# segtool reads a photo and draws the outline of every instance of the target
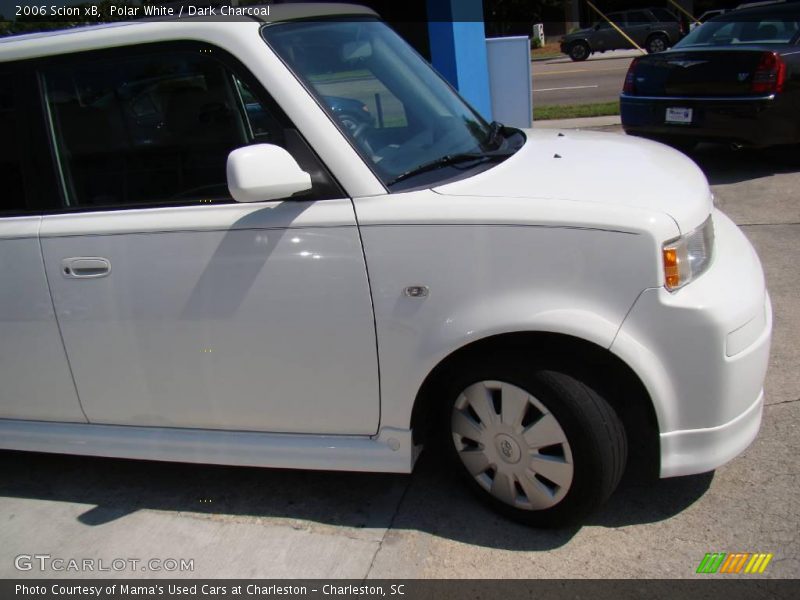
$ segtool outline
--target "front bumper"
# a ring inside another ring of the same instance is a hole
[[[709,471],[729,461],[748,446],[758,432],[763,404],[763,386],[769,356],[772,322],[772,312],[760,262],[747,237],[723,214],[715,209],[713,216],[716,238],[713,262],[706,273],[674,294],[661,287],[649,289],[642,293],[626,318],[611,349],[635,369],[650,393],[657,416],[660,436],[661,476],[668,477]]]
[[[623,93],[620,98],[621,122],[626,133],[645,137],[683,139],[695,141],[722,142],[758,147],[797,143],[796,111],[790,107],[778,96],[717,98],[665,97],[632,96]],[[665,122],[667,107],[692,108],[693,118],[690,124],[669,124]]]
[[[754,403],[741,414],[723,425],[707,428],[672,432],[660,435],[661,457],[660,476],[664,478],[711,471],[728,462],[745,450],[755,438],[759,431],[764,401],[763,389]]]

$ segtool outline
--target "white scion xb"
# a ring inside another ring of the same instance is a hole
[[[628,463],[640,464],[668,477],[713,470],[745,450],[760,425],[772,316],[759,258],[740,230],[714,207],[706,178],[686,156],[654,142],[608,134],[513,129],[485,121],[392,30],[361,7],[276,5],[268,18],[129,23],[23,36],[0,41],[0,276],[0,447],[8,449],[238,465],[410,473],[423,444],[447,456],[474,490],[501,511],[529,523],[551,527],[581,518],[611,495]]]

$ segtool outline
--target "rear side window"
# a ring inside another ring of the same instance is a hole
[[[100,207],[208,203],[230,200],[226,182],[226,158],[233,149],[253,143],[269,143],[284,145],[284,128],[270,109],[209,49],[146,52],[121,58],[88,61],[43,70],[43,78],[59,167],[67,205],[73,207]]]
[[[654,20],[650,13],[648,11],[640,10],[638,11],[631,11],[627,13],[626,18],[628,24],[633,25],[646,23],[651,22]]]
[[[674,14],[667,10],[662,8],[652,8],[651,11],[659,22],[677,22],[679,19]]]
[[[22,159],[24,152],[19,126],[21,119],[18,97],[18,92],[15,88],[13,79],[10,74],[0,74],[0,180],[2,187],[0,191],[0,215],[12,214],[26,211],[26,203]]]

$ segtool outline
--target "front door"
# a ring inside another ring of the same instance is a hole
[[[367,276],[352,204],[325,173],[290,123],[239,64],[218,49],[179,45],[86,56],[42,71],[67,206],[61,214],[44,216],[41,231],[42,250],[56,310],[82,404],[92,423],[301,433],[374,434],[378,428],[379,398],[375,332]],[[224,173],[227,154],[234,148],[259,141],[284,145],[305,169],[314,172],[314,189],[305,197],[245,205],[233,203],[227,196]]]
[[[38,236],[41,219],[32,205],[31,167],[23,95],[27,77],[20,77],[18,72],[0,73],[0,184],[0,311],[0,418],[46,421],[86,422],[80,407],[56,320],[42,260]]]

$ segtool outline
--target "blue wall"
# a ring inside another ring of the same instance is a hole
[[[428,26],[432,64],[485,119],[492,120],[482,0],[427,0]]]

